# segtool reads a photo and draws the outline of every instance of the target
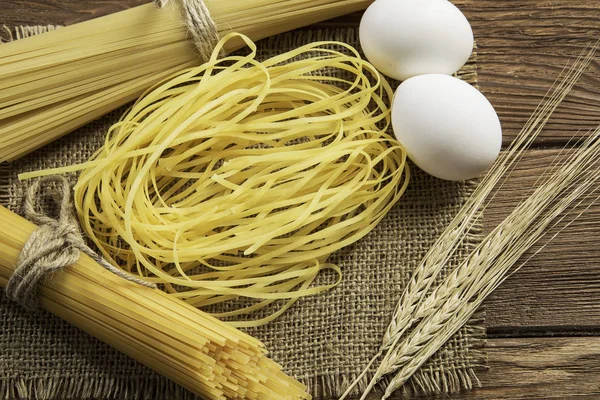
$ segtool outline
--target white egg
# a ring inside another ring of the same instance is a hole
[[[434,73],[451,75],[457,71],[466,63],[472,52],[473,46],[473,34],[469,23],[460,10],[447,0],[376,0],[365,12],[361,20],[359,35],[362,48],[367,58],[379,71],[388,76],[400,80],[404,80],[417,75]]]
[[[392,108],[392,123],[395,136],[405,148],[410,159],[424,171],[436,177],[447,180],[464,180],[476,177],[490,167],[499,154],[502,142],[502,131],[499,119],[493,107],[483,94],[469,84],[454,77],[438,74],[431,74],[413,77],[403,82],[398,88],[394,96]]]

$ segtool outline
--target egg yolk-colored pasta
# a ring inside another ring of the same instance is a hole
[[[84,165],[68,167],[55,172],[83,169],[75,187],[75,202],[82,228],[110,262],[155,283],[174,296],[213,313],[237,326],[256,326],[273,320],[300,298],[332,288],[341,280],[342,270],[326,261],[331,253],[362,238],[373,229],[403,194],[409,180],[405,149],[387,132],[391,120],[388,105],[393,93],[388,83],[350,45],[334,42],[315,42],[261,62],[256,59],[256,45],[243,35],[231,34],[223,38],[206,64],[179,73],[143,95],[109,132],[103,147]],[[242,38],[251,49],[247,55],[218,56],[227,41]],[[331,274],[318,285],[314,280],[326,270]],[[227,308],[214,306],[229,301]]]

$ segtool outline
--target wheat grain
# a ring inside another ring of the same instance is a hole
[[[383,339],[382,349],[389,348],[397,336],[406,331],[410,326],[410,321],[414,319],[414,310],[426,295],[442,269],[453,255],[467,232],[473,225],[480,210],[485,207],[493,190],[498,188],[498,184],[514,166],[524,152],[541,132],[549,118],[569,92],[593,58],[593,52],[581,58],[571,67],[565,78],[554,91],[547,103],[538,108],[523,129],[514,143],[507,151],[505,156],[500,159],[485,176],[474,193],[429,251],[422,262],[413,274],[397,306],[392,319]]]
[[[385,399],[398,388],[465,323],[481,304],[486,297],[506,279],[508,273],[523,254],[543,236],[550,224],[571,206],[589,192],[600,179],[597,163],[600,156],[600,127],[568,161],[527,199],[520,204],[481,244],[419,307],[416,318],[423,318],[419,324],[401,344],[390,353],[382,363],[382,375],[398,371],[386,390]]]
[[[389,325],[383,337],[382,344],[378,352],[340,398],[342,400],[350,394],[355,386],[362,381],[374,362],[386,352],[384,359],[387,359],[404,334],[431,309],[431,304],[421,305],[440,273],[454,254],[467,233],[476,221],[480,211],[484,209],[494,197],[524,153],[538,136],[554,112],[568,94],[593,59],[598,43],[589,50],[585,49],[581,55],[549,91],[544,101],[542,101],[524,126],[515,140],[482,179],[479,185],[463,207],[428,252],[414,272],[397,304]],[[362,399],[366,396],[381,377],[385,375],[382,362],[367,386]]]

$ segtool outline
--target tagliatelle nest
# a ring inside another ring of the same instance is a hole
[[[128,271],[165,286],[165,290],[195,306],[201,307],[241,297],[261,300],[216,316],[228,318],[251,313],[276,301],[284,302],[277,312],[261,320],[232,322],[239,327],[266,323],[284,311],[298,298],[332,288],[341,278],[340,268],[326,262],[331,253],[358,240],[370,232],[402,195],[409,181],[405,150],[386,132],[391,119],[386,103],[393,95],[386,81],[347,44],[326,42],[313,43],[262,62],[255,60],[256,45],[242,36],[252,51],[248,55],[217,58],[224,44],[237,34],[222,38],[209,63],[182,72],[144,95],[109,132],[105,144],[84,167],[75,189],[75,201],[82,227],[108,260]],[[314,288],[310,285],[325,268],[337,272],[338,281]],[[352,54],[331,49],[333,45]]]

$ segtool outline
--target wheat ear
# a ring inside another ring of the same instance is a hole
[[[523,153],[538,136],[555,110],[569,93],[583,72],[593,59],[594,50],[580,57],[568,71],[565,77],[552,92],[547,102],[542,103],[536,110],[516,139],[506,152],[482,179],[479,185],[456,216],[428,252],[419,266],[414,272],[396,308],[389,326],[384,335],[382,347],[387,350],[393,342],[396,335],[407,330],[411,321],[415,322],[414,310],[425,296],[441,271],[455,252],[466,233],[472,226],[484,204],[493,190],[498,187],[498,183],[507,176],[507,172],[517,163]]]
[[[484,299],[506,279],[508,273],[523,254],[544,235],[548,227],[560,215],[592,189],[600,179],[597,166],[600,155],[600,128],[586,140],[580,149],[554,174],[526,200],[521,203],[478,247],[464,262],[435,289],[421,307],[419,317],[423,318],[417,326],[400,345],[396,347],[382,363],[382,373],[387,374],[399,370],[390,382],[384,396],[386,398],[409,379],[412,374],[448,340],[456,331],[462,327],[482,303]]]
[[[342,400],[348,396],[368,372],[372,364],[387,350],[386,357],[407,331],[419,320],[416,311],[437,278],[440,272],[456,251],[461,242],[476,221],[478,214],[493,197],[489,194],[495,189],[497,190],[524,152],[533,142],[545,126],[551,116],[573,87],[593,59],[598,43],[588,52],[584,52],[565,73],[563,78],[551,88],[545,98],[536,109],[511,145],[491,168],[462,208],[430,249],[420,264],[415,270],[396,306],[389,325],[383,337],[382,344],[378,352],[340,398]],[[363,394],[363,400],[383,374],[379,367]]]

